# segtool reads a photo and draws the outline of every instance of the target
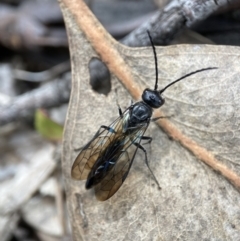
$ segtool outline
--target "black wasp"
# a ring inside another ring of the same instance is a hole
[[[138,149],[140,149],[144,152],[146,164],[159,188],[160,188],[157,180],[149,166],[148,162],[147,153],[143,146],[139,143],[143,140],[150,144],[152,137],[143,136],[151,120],[153,109],[161,107],[164,103],[164,99],[161,95],[167,88],[179,81],[189,76],[199,72],[217,68],[213,67],[198,70],[190,73],[174,81],[161,90],[158,90],[158,71],[156,51],[151,37],[148,31],[148,34],[153,50],[155,60],[156,80],[154,90],[149,89],[145,89],[142,95],[142,101],[137,102],[128,107],[123,113],[119,106],[119,117],[109,126],[102,125],[90,142],[84,146],[74,162],[72,167],[71,174],[72,178],[79,180],[83,180],[87,179],[86,184],[86,189],[94,188],[97,199],[103,201],[108,199],[114,195],[124,182],[129,172]],[[161,117],[153,119],[151,121],[155,121]]]

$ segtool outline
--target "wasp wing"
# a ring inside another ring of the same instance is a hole
[[[132,165],[134,159],[138,148],[138,146],[133,144],[139,144],[143,135],[144,135],[149,123],[145,123],[144,125],[139,126],[139,129],[138,129],[127,136],[125,136],[124,145],[121,151],[122,153],[119,157],[119,158],[116,162],[115,166],[111,169],[99,184],[95,186],[95,195],[99,201],[104,201],[108,199],[114,195],[122,185],[126,178]],[[108,158],[111,159],[110,155]]]
[[[83,180],[87,179],[90,172],[95,163],[102,154],[110,144],[111,143],[122,133],[123,119],[121,116],[115,120],[109,127],[100,127],[100,128],[90,142],[85,145],[82,149],[77,157],[74,162],[71,170],[71,174],[72,178],[79,180]],[[128,111],[127,109],[124,113],[124,116]]]

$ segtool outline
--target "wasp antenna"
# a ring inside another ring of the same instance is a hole
[[[156,78],[154,90],[157,90],[158,88],[158,67],[157,58],[155,46],[154,46],[152,38],[148,30],[147,31],[148,35],[150,40],[154,55],[155,63]]]
[[[176,80],[169,84],[158,92],[161,94],[169,87],[182,80],[183,79],[195,74],[199,72],[201,72],[214,69],[219,69],[216,67],[208,67],[210,68],[206,68],[195,71],[187,74]]]

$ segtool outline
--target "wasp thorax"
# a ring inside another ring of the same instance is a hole
[[[150,108],[145,104],[142,102],[137,102],[133,107],[131,115],[130,122],[135,123],[139,123],[144,122],[150,118],[152,114],[152,112]]]
[[[153,108],[157,108],[161,107],[164,103],[164,99],[163,99],[158,91],[149,89],[145,89],[142,95],[142,100],[151,107]]]

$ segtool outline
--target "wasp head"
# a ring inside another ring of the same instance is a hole
[[[157,108],[161,107],[164,103],[165,102],[163,98],[159,92],[160,91],[148,89],[145,89],[142,95],[142,100],[148,105],[153,108]]]

